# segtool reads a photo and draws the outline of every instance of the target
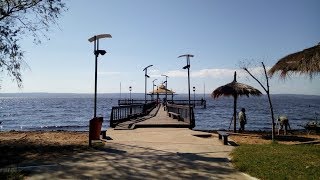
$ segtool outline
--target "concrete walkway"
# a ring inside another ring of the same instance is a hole
[[[208,133],[194,131],[184,128],[140,128],[132,130],[120,130],[108,129],[107,134],[109,140],[99,148],[85,152],[80,152],[68,157],[62,157],[52,164],[48,164],[40,167],[32,168],[33,172],[29,176],[30,179],[250,179],[250,177],[234,169],[229,162],[228,157],[233,148],[232,146],[225,146],[218,139],[216,135],[212,136]],[[198,137],[200,136],[210,136],[208,137]]]

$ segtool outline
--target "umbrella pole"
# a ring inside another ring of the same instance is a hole
[[[228,131],[229,131],[234,117],[232,116],[229,126]]]
[[[235,94],[234,99],[234,112],[233,116],[234,124],[234,133],[236,133],[236,115],[237,101],[237,97]]]

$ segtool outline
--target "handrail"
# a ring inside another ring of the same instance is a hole
[[[193,107],[198,106],[203,106],[203,108],[206,108],[206,100],[202,99],[198,100],[190,100],[190,105],[193,105]],[[187,100],[167,100],[167,102],[171,104],[184,105],[188,105],[189,103],[189,101]]]
[[[141,104],[124,105],[118,106],[113,106],[111,111],[110,120],[110,127],[114,128],[118,123],[130,120],[130,119],[139,117],[144,116],[148,114],[152,111],[152,109],[156,107],[157,103],[155,102],[151,102],[153,103]]]
[[[191,129],[195,127],[195,120],[194,115],[193,106],[183,105],[172,104],[168,103],[167,106],[167,112],[172,112],[176,113],[180,115],[180,119],[181,119],[186,122],[190,124],[189,128]]]
[[[140,104],[144,104],[145,102],[145,100],[141,99],[121,99],[119,100],[118,101],[118,105],[123,105]],[[191,105],[196,106],[203,106],[201,107],[206,108],[206,100],[202,99],[198,100],[190,100]],[[188,100],[169,100],[168,98],[167,102],[171,104],[186,105],[190,104]],[[150,103],[156,101],[154,100],[147,100],[147,103]]]
[[[118,101],[118,105],[124,105],[139,104],[145,104],[145,100],[141,99],[119,99]],[[147,100],[147,103],[151,103],[155,101],[153,100]]]

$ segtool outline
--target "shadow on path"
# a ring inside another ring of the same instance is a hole
[[[32,174],[28,175],[32,178],[47,179],[53,178],[88,179],[94,178],[101,179],[109,178],[116,179],[139,179],[143,178],[152,179],[213,179],[211,178],[242,179],[234,174],[237,173],[234,169],[230,167],[227,158],[213,157],[207,155],[212,152],[196,153],[174,153],[156,149],[122,144],[120,143],[111,143],[99,148],[87,150],[75,153],[71,156],[64,156],[55,159],[56,166],[43,166],[29,168]]]

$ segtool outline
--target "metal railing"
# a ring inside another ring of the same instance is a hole
[[[202,99],[198,100],[190,100],[190,104],[194,107],[199,106],[203,106],[201,107],[206,108],[206,100]],[[167,100],[167,102],[171,104],[184,105],[188,105],[189,103],[189,101],[187,100]]]
[[[189,128],[191,129],[195,127],[195,120],[193,108],[191,105],[190,107],[187,105],[182,105],[172,104],[168,103],[166,107],[167,111],[167,112],[171,112],[179,114],[180,118],[181,119],[185,122],[186,122],[190,124]]]
[[[120,99],[119,101],[118,99],[118,104],[119,106],[126,105],[142,104],[145,104],[145,100],[141,99]],[[151,103],[155,101],[153,100],[147,100],[147,103]]]
[[[119,106],[113,106],[112,109],[110,117],[110,127],[114,128],[118,123],[124,122],[134,118],[141,117],[146,115],[150,113],[157,105],[157,103],[155,102],[150,102],[152,103],[142,104],[123,105]]]

